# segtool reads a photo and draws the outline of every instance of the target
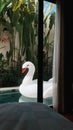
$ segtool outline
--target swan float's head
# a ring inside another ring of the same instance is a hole
[[[28,69],[30,74],[32,74],[33,75],[35,71],[35,67],[33,63],[29,61],[26,61],[22,66],[22,73],[23,73]]]

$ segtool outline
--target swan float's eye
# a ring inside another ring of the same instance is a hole
[[[29,65],[28,63],[27,68]]]

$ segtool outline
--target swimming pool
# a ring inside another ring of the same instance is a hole
[[[20,98],[20,92],[19,94],[18,89],[13,89],[11,90],[4,90],[2,91],[1,89],[0,94],[0,104],[7,103],[18,102],[19,96]]]
[[[0,93],[0,104],[7,103],[20,102],[37,102],[37,99],[35,98],[31,98],[23,96],[20,94],[18,89],[8,89],[10,90],[6,89],[8,90],[1,90]],[[50,97],[45,99],[44,98],[43,103],[48,105],[52,105],[52,97]]]

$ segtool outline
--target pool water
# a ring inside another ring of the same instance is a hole
[[[4,90],[2,91],[1,89],[0,94],[0,104],[7,103],[20,102],[37,102],[37,99],[35,98],[31,98],[23,96],[20,94],[18,89],[13,89],[11,90]],[[43,103],[48,105],[52,105],[52,97],[44,99],[43,98]]]
[[[20,96],[20,94],[17,89],[13,89],[15,90],[8,90],[0,91],[0,104],[6,103],[17,102],[18,102],[18,100]]]

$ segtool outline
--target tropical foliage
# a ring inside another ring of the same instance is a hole
[[[3,59],[3,57],[1,53],[0,56],[0,66],[2,73],[0,73],[0,76],[3,77],[2,79],[3,82],[3,78],[4,78],[4,82],[6,78],[7,79],[6,82],[9,80],[10,80],[10,85],[12,81],[14,84],[15,85],[19,85],[22,79],[21,70],[22,63],[27,60],[29,60],[33,61],[37,69],[38,67],[37,65],[38,61],[37,57],[38,49],[37,51],[38,43],[38,6],[37,4],[39,3],[35,3],[35,0],[0,0],[0,24],[2,24],[4,28],[6,28],[9,32],[11,35],[10,47],[10,51],[8,55],[7,56],[7,60]],[[43,24],[44,28],[43,37],[43,47],[45,50],[43,61],[46,67],[48,67],[48,56],[49,46],[53,45],[53,40],[50,44],[49,37],[50,33],[53,26],[55,17],[55,13],[53,13],[50,15],[49,11],[51,10],[54,5],[52,4],[51,4],[48,13],[47,11],[47,15],[44,14]],[[50,19],[49,26],[48,28],[46,27],[48,18]],[[37,72],[36,70],[35,77],[37,76]],[[49,30],[45,33],[45,29]],[[6,74],[5,78],[3,76],[3,72],[5,76]],[[47,69],[44,70],[48,73]],[[17,35],[18,37],[16,41],[16,39]],[[6,69],[7,67],[8,65],[8,70]],[[14,78],[14,74],[15,72],[15,78]],[[19,78],[20,76],[20,81],[18,80]],[[15,79],[15,81],[14,83],[14,79]],[[5,84],[4,86],[6,86]],[[8,85],[9,87],[9,84]],[[13,87],[13,84],[12,85]]]
[[[45,77],[47,80],[52,77],[52,71],[53,65],[52,67],[53,63],[53,56],[54,42],[54,35],[55,21],[55,12],[56,14],[55,10],[56,12],[55,8],[54,10],[52,9],[56,7],[55,6],[53,3],[50,3],[48,7],[49,8],[45,8],[45,1],[44,3],[44,7],[45,11],[43,19],[43,50],[44,54],[43,52],[43,57],[44,71],[43,69],[44,75],[47,75]]]

